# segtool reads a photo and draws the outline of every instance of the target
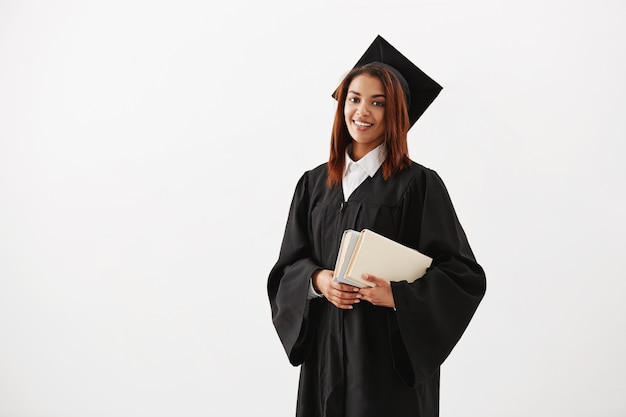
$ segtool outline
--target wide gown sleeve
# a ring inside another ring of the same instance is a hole
[[[434,171],[430,171],[419,188],[424,191],[411,193],[407,198],[401,227],[408,233],[419,234],[418,250],[432,257],[434,262],[424,277],[409,284],[405,281],[391,283],[396,309],[396,316],[399,333],[391,337],[394,352],[399,352],[398,356],[407,357],[413,374],[409,385],[418,385],[436,372],[460,338],[470,321],[486,290],[485,274],[481,266],[477,263],[458,219],[443,181]]]
[[[310,279],[314,271],[321,268],[313,258],[310,237],[309,204],[308,180],[306,174],[301,177],[298,183],[292,200],[278,261],[272,269],[268,279],[267,287],[271,308],[273,323],[290,361],[294,365],[299,365],[304,361],[310,348],[309,338],[313,333],[312,326],[309,326],[309,304],[314,304],[315,300],[309,300],[308,295]]]

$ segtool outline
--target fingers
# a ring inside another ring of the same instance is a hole
[[[358,288],[353,286],[337,282],[333,280],[333,271],[327,270],[319,270],[314,272],[312,277],[314,289],[322,293],[326,299],[338,308],[345,309],[352,309],[354,304],[360,302],[361,295]]]
[[[367,274],[363,274],[362,277],[365,280],[374,284],[374,287],[385,286],[389,285],[389,281],[375,276]]]
[[[332,282],[327,292],[326,297],[332,304],[341,309],[352,309],[354,304],[359,303],[362,296],[359,292],[359,288],[348,285],[335,282]]]
[[[362,288],[359,292],[362,296],[362,300],[367,301],[376,306],[388,307],[395,308],[395,303],[391,289],[391,285],[389,281],[369,275],[364,274],[363,278],[368,281],[373,283],[376,286],[369,288]]]

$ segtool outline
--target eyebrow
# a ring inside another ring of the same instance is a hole
[[[379,97],[385,98],[385,95],[383,94],[376,94],[370,97],[375,98],[381,98]],[[362,95],[358,92],[353,90],[349,90],[348,93],[350,93],[360,96]]]

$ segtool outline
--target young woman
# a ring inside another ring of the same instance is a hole
[[[405,75],[398,70],[402,63],[378,62],[355,67],[344,79],[335,93],[338,103],[333,127],[329,162],[305,173],[298,182],[291,206],[279,258],[268,278],[268,290],[274,324],[291,363],[302,366],[296,415],[302,417],[439,416],[439,368],[463,333],[485,292],[485,277],[482,269],[476,262],[442,180],[435,172],[409,160],[406,133],[416,117],[410,120],[411,106],[417,102],[411,74]],[[432,257],[433,263],[424,276],[411,283],[387,281],[392,277],[363,276],[375,286],[362,289],[333,281],[333,271],[342,234],[345,229],[361,230],[365,227]],[[375,40],[387,48],[393,48],[379,37]]]

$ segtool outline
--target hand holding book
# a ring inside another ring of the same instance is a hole
[[[391,284],[388,280],[365,274],[361,277],[367,282],[373,284],[373,286],[359,289],[359,292],[362,300],[367,301],[376,306],[394,308],[395,310],[395,302],[391,288]]]
[[[367,229],[360,232],[349,230],[344,231],[334,271],[334,281],[356,286],[360,288],[373,287],[373,283],[362,278],[363,273],[391,281],[404,281],[411,282],[422,277],[431,264],[433,259],[415,250]]]
[[[351,285],[339,282],[333,279],[333,271],[320,269],[314,272],[312,276],[312,282],[315,290],[321,293],[327,300],[338,308],[343,309],[352,309],[354,304],[360,302],[361,296],[358,288]]]
[[[312,275],[312,280],[315,290],[323,295],[331,304],[340,309],[353,309],[354,305],[362,301],[367,301],[374,305],[384,307],[395,308],[395,303],[390,282],[387,280],[370,275],[364,274],[362,278],[373,285],[362,288],[349,284],[341,283],[333,278],[333,271],[327,270],[318,270]]]

